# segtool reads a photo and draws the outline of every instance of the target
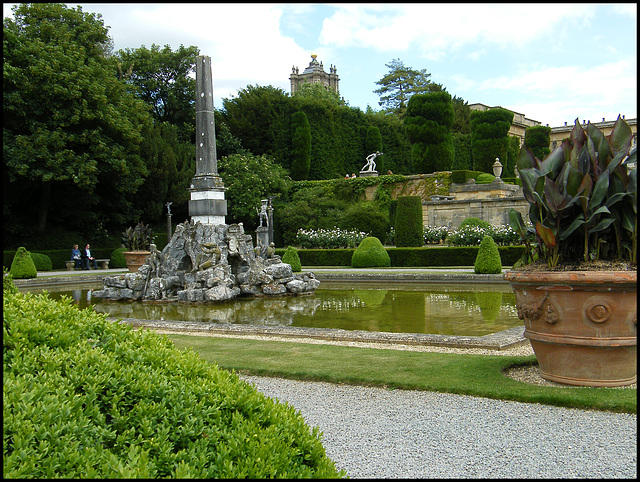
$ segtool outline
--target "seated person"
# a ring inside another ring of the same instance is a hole
[[[73,248],[71,251],[71,260],[74,261],[74,269],[82,268],[82,256],[77,244],[73,244]]]
[[[94,269],[97,269],[97,262],[95,258],[91,255],[90,246],[88,243],[82,253],[83,264],[84,263],[83,269],[88,270],[90,269],[90,265],[93,264]]]

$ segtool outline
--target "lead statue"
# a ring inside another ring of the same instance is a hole
[[[374,161],[374,159],[378,156],[382,155],[382,153],[378,151],[375,152],[366,157],[367,164],[362,168],[361,172],[364,171],[372,172],[375,171],[376,165]]]

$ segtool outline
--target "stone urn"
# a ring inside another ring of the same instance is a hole
[[[123,254],[125,258],[126,264],[130,272],[137,272],[140,267],[146,262],[149,257],[151,253],[150,251],[124,251]]]
[[[525,329],[524,336],[529,339],[538,361],[542,377],[551,381],[571,385],[605,387],[629,385],[637,382],[637,308],[636,293],[637,271],[509,271],[504,275],[515,293],[518,316],[524,321]]]

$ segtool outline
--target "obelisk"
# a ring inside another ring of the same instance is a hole
[[[193,222],[200,222],[204,224],[225,224],[225,217],[227,213],[227,206],[224,197],[224,188],[222,180],[218,175],[216,150],[211,59],[207,56],[196,56],[196,171],[190,186],[189,214]]]

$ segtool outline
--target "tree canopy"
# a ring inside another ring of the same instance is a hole
[[[26,221],[18,230],[36,226],[38,232],[44,232],[48,225],[48,212],[57,213],[55,222],[68,227],[110,225],[126,221],[134,215],[134,207],[129,200],[147,174],[139,153],[143,129],[152,121],[147,106],[128,92],[113,74],[115,65],[108,55],[112,45],[100,16],[58,4],[22,4],[13,8],[15,19],[5,18],[3,33],[3,151],[6,194],[10,196],[4,207],[5,218],[19,224]]]
[[[431,74],[427,73],[426,69],[416,70],[406,66],[400,59],[393,59],[390,63],[386,64],[390,71],[381,79],[375,83],[381,87],[373,92],[380,95],[379,105],[389,112],[403,116],[411,96],[417,93],[421,93],[441,90],[442,86],[438,84],[433,84],[429,79]]]

